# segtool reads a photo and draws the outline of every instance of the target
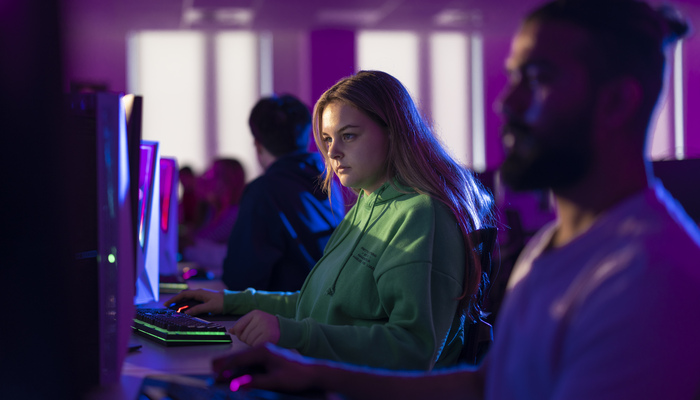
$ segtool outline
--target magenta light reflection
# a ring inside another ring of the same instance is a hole
[[[251,382],[253,380],[252,379],[251,375],[243,375],[233,379],[230,383],[230,390],[235,392],[236,391],[237,391],[243,386]]]
[[[185,270],[183,274],[183,278],[186,279],[188,279],[197,274],[197,270],[193,268],[188,268],[190,269]]]
[[[160,199],[161,203],[161,228],[163,231],[167,231],[168,227],[170,207],[170,194],[172,189],[174,169],[176,168],[174,160],[162,159],[160,161],[161,174],[162,174],[160,183],[161,183],[160,193],[161,195]]]

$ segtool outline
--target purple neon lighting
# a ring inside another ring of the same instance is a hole
[[[251,375],[243,375],[233,379],[230,384],[230,390],[235,392],[236,391],[237,391],[243,386],[251,382],[253,380],[252,379]]]
[[[174,160],[162,159],[160,160],[161,174],[161,199],[162,203],[161,208],[161,227],[163,231],[168,231],[169,219],[170,205],[173,181],[173,177],[175,166]]]

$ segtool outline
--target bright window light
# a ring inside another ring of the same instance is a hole
[[[398,31],[359,31],[357,35],[356,53],[357,70],[380,70],[391,74],[403,83],[415,100],[419,101],[419,43],[418,35],[412,32]]]
[[[685,159],[685,138],[684,115],[683,61],[682,42],[678,42],[673,53],[672,67],[670,76],[671,80],[665,82],[664,89],[661,94],[655,111],[652,118],[650,144],[647,148],[647,158],[651,160]]]
[[[675,159],[685,159],[685,136],[684,115],[685,107],[684,103],[683,78],[683,41],[679,41],[676,45],[673,64],[674,68],[673,77],[674,111],[674,129]]]
[[[263,32],[259,34],[260,72],[260,92],[261,96],[269,96],[274,93],[273,52],[273,36],[271,32]]]
[[[468,60],[468,36],[462,33],[436,33],[429,36],[430,50],[431,113],[437,132],[454,157],[464,164],[470,167],[472,162],[471,151],[469,117],[470,108],[469,103]]]
[[[177,158],[180,166],[189,165],[202,172],[205,167],[204,114],[203,106],[205,95],[204,67],[205,57],[205,39],[202,33],[177,31],[141,31],[128,37],[128,92],[143,96],[143,128],[142,139],[160,142],[162,155]]]
[[[471,68],[472,130],[472,151],[473,157],[472,162],[472,166],[475,171],[480,172],[485,171],[487,166],[486,159],[486,139],[484,93],[483,49],[483,39],[479,36],[472,36],[470,41],[471,57]]]
[[[248,125],[248,117],[259,96],[258,71],[258,40],[254,33],[246,31],[231,31],[219,33],[216,37],[216,57],[217,125],[217,141],[218,145],[217,154],[223,157],[232,157],[238,159],[243,165],[246,171],[246,177],[249,181],[260,173],[252,138]]]
[[[649,139],[651,142],[647,149],[647,158],[654,160],[666,160],[673,157],[673,146],[672,117],[670,100],[671,98],[668,94],[668,88],[662,92],[662,93],[652,118],[652,126],[653,130]]]

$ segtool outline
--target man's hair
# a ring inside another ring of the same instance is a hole
[[[361,71],[356,74],[342,79],[322,95],[314,107],[313,118],[314,139],[325,161],[326,169],[324,188],[329,191],[333,174],[326,145],[321,136],[322,113],[331,102],[341,102],[356,108],[384,129],[388,136],[389,148],[384,167],[388,176],[395,177],[400,184],[410,187],[417,192],[427,194],[445,204],[454,215],[462,232],[465,245],[467,270],[463,296],[464,308],[471,319],[478,319],[480,298],[488,277],[473,253],[469,232],[493,224],[493,199],[471,172],[452,158],[439,141],[426,121],[419,112],[413,100],[406,89],[395,77],[380,71]]]
[[[249,125],[254,138],[275,157],[306,149],[309,141],[311,117],[309,108],[297,98],[291,95],[282,95],[262,98],[257,103],[252,110],[249,119]]]
[[[595,82],[602,83],[615,78],[626,76],[634,77],[643,89],[643,98],[639,116],[644,117],[646,125],[658,100],[663,85],[666,49],[671,44],[688,33],[689,25],[683,20],[678,12],[669,6],[664,6],[654,9],[644,2],[636,0],[555,0],[536,9],[526,17],[526,22],[561,22],[570,23],[583,29],[590,35],[591,45],[582,58]]]

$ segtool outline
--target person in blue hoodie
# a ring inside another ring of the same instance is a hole
[[[332,194],[335,175],[341,184],[357,193],[357,201],[330,238],[323,255],[297,293],[260,292],[252,289],[234,292],[191,291],[175,296],[174,301],[186,297],[206,302],[191,309],[190,314],[205,312],[244,314],[231,330],[241,341],[254,346],[267,341],[311,357],[400,370],[428,370],[457,364],[460,360],[465,334],[465,321],[479,318],[479,296],[483,274],[481,261],[476,259],[471,233],[492,224],[492,198],[469,170],[455,161],[442,146],[431,128],[422,117],[404,86],[394,76],[378,71],[362,71],[338,82],[316,102],[313,117],[314,138],[325,163],[326,174],[322,186]]]
[[[343,218],[345,210],[337,183],[333,183],[329,189],[336,185],[331,198],[318,183],[323,173],[323,159],[318,153],[306,151],[311,135],[311,115],[308,107],[291,94],[261,98],[253,108],[249,117],[249,125],[254,141],[258,160],[265,173],[246,185],[241,198],[236,222],[228,239],[227,252],[224,259],[222,280],[229,290],[244,290],[249,287],[269,291],[295,291],[300,289],[309,272],[320,258],[333,231]]]

